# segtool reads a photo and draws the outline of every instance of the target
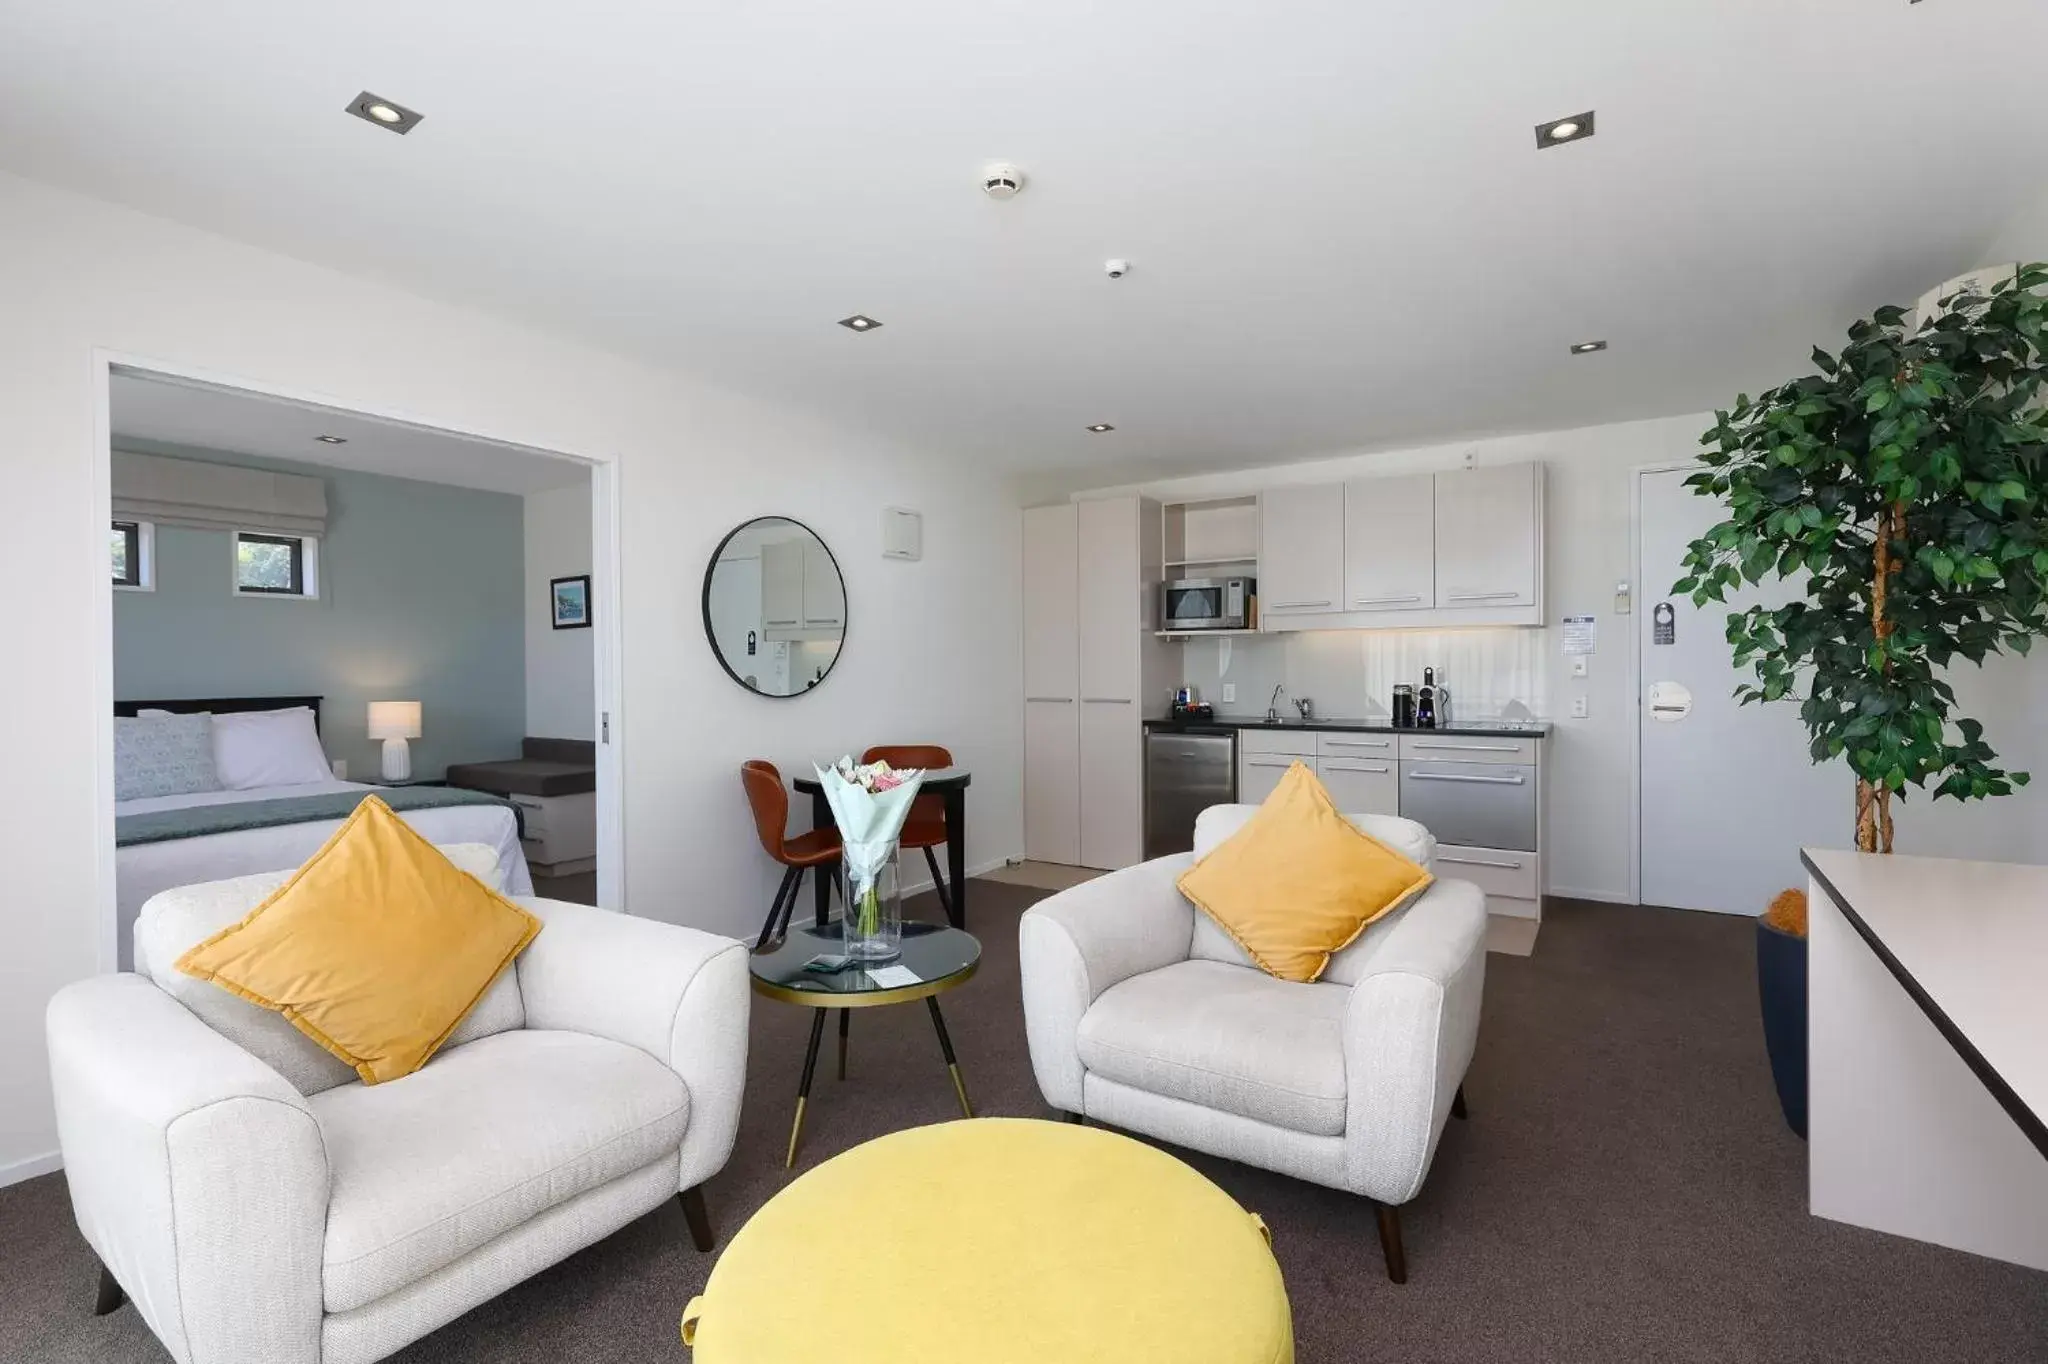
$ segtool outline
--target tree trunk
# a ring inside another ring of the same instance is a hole
[[[1871,611],[1874,638],[1881,643],[1889,638],[1895,627],[1886,612],[1889,579],[1896,570],[1892,551],[1893,539],[1903,540],[1905,532],[1905,504],[1895,502],[1880,515],[1874,544],[1875,558]],[[1883,783],[1857,779],[1856,845],[1859,851],[1891,853],[1894,831],[1890,810],[1891,789]],[[1881,666],[1884,673],[1892,672],[1888,655]]]

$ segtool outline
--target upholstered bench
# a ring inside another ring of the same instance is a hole
[[[449,786],[483,791],[508,798],[521,809],[522,843],[529,863],[539,875],[566,875],[589,870],[595,855],[595,744],[590,741],[527,737],[522,742],[522,757],[514,760],[449,765],[446,775]]]
[[[1024,1119],[975,1119],[913,1129],[872,1141],[825,1162],[788,1185],[740,1230],[683,1316],[682,1333],[698,1364],[752,1364],[829,1357],[837,1364],[894,1364],[914,1360],[972,1360],[979,1364],[1134,1364],[1291,1364],[1293,1348],[1289,1303],[1263,1224],[1191,1167],[1147,1145],[1100,1129]]]

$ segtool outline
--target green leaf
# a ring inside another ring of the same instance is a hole
[[[1872,393],[1866,401],[1865,408],[1866,413],[1876,413],[1884,410],[1891,405],[1894,395],[1889,388],[1880,388]]]

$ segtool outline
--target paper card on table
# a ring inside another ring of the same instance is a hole
[[[920,983],[922,978],[908,968],[897,964],[868,968],[867,974],[876,987],[884,989],[902,988]]]

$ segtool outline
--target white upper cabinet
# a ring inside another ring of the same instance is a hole
[[[802,547],[802,592],[804,624],[807,629],[835,630],[845,626],[846,602],[840,573],[828,550],[813,537],[807,537]]]
[[[1436,605],[1435,584],[1434,475],[1417,474],[1395,477],[1352,480],[1343,487],[1343,601],[1338,609],[1349,612],[1382,612],[1432,609]]]
[[[1076,504],[1078,583],[1086,586],[1079,592],[1079,691],[1084,702],[1111,702],[1133,707],[1128,718],[1143,719],[1135,708],[1140,698],[1140,638],[1151,628],[1146,607],[1147,581],[1141,570],[1139,504],[1135,496],[1086,501]]]
[[[806,575],[803,546],[799,539],[762,543],[760,551],[763,626],[766,631],[793,631],[802,629],[805,609],[804,599]]]
[[[1434,476],[1435,605],[1441,611],[1492,615],[1516,608],[1539,608],[1541,581],[1541,465],[1530,463],[1440,473]]]
[[[1076,505],[1068,503],[1028,510],[1023,513],[1023,576],[1024,598],[1023,667],[1025,699],[1073,701],[1078,697],[1079,649],[1078,523]]]
[[[1345,498],[1341,485],[1310,485],[1265,490],[1261,497],[1262,534],[1259,563],[1258,598],[1261,619],[1284,629],[1287,618],[1341,612],[1345,585]]]

